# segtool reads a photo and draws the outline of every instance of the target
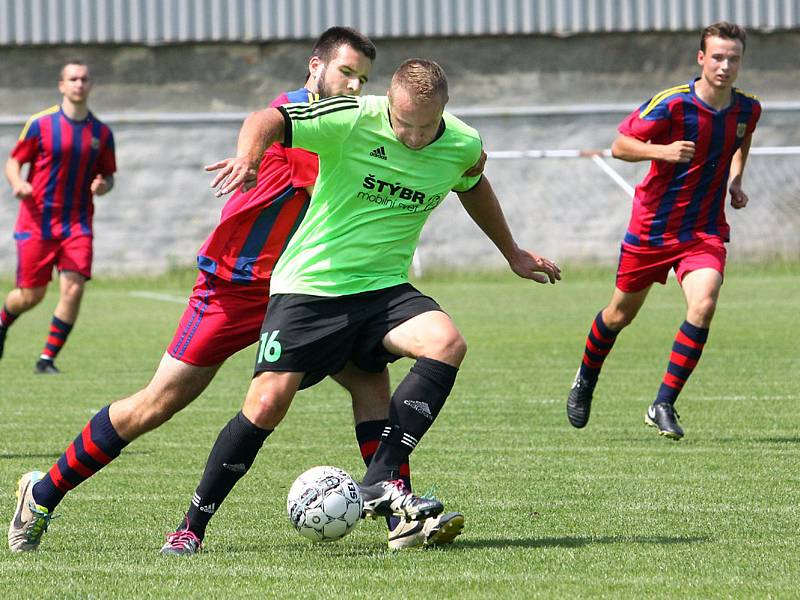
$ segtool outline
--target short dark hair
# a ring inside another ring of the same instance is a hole
[[[59,73],[59,81],[63,81],[64,75],[65,70],[67,66],[74,65],[88,67],[88,66],[83,60],[77,59],[70,59],[63,63]]]
[[[316,41],[312,50],[311,57],[316,56],[326,63],[328,63],[341,45],[349,46],[365,55],[373,62],[376,56],[376,48],[374,44],[367,36],[352,28],[348,27],[334,26],[324,31]]]
[[[718,37],[731,40],[739,40],[742,45],[742,51],[744,52],[746,45],[746,32],[744,27],[725,21],[719,21],[708,26],[702,31],[700,46],[701,51],[705,52],[706,46],[705,42],[707,37]]]
[[[419,101],[429,101],[435,99],[447,101],[448,97],[448,82],[444,71],[439,64],[432,60],[417,58],[413,58],[405,61],[399,66],[393,75],[391,83],[392,88],[399,86],[413,93],[413,97]]]

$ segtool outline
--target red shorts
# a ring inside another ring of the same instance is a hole
[[[16,280],[16,286],[20,288],[32,288],[46,286],[52,278],[53,266],[57,268],[59,272],[66,271],[74,271],[87,278],[91,279],[91,272],[93,252],[93,237],[89,235],[79,235],[61,239],[44,240],[33,237],[29,237],[25,234],[15,233],[17,247],[18,261]]]
[[[622,243],[615,287],[626,293],[634,293],[645,289],[655,282],[665,284],[670,270],[674,268],[679,284],[687,273],[703,268],[711,268],[723,275],[726,261],[726,249],[722,240],[715,237],[708,237],[668,247],[643,247]]]
[[[188,364],[204,367],[220,364],[235,353],[258,341],[269,298],[269,286],[258,282],[251,285],[234,284],[201,270],[196,281],[186,309],[167,352],[174,358]]]

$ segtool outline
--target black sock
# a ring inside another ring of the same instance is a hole
[[[392,397],[388,424],[382,435],[380,444],[372,459],[364,479],[364,485],[370,485],[382,481],[400,478],[400,466],[407,462],[410,454],[420,440],[430,427],[442,408],[454,384],[458,369],[443,362],[423,357],[418,359],[408,374],[399,385]]]
[[[259,428],[248,420],[240,411],[221,431],[211,451],[200,483],[194,495],[186,518],[178,529],[189,529],[202,539],[208,522],[235,485],[249,470],[265,440],[272,431]]]

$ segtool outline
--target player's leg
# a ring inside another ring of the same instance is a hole
[[[364,371],[349,361],[344,369],[332,377],[350,393],[352,399],[356,436],[365,466],[369,466],[388,422],[390,395],[388,369],[384,368],[380,373]],[[456,511],[431,517],[422,521],[411,521],[393,515],[386,517],[388,528],[388,546],[394,550],[424,546],[435,546],[449,544],[462,532],[464,520],[463,516]],[[412,490],[410,466],[407,462],[400,465],[399,475],[408,491]]]
[[[165,354],[154,376],[146,387],[131,396],[108,405],[93,416],[47,473],[34,472],[23,474],[18,491],[20,505],[9,529],[9,546],[13,551],[35,550],[55,509],[67,493],[118,457],[124,448],[137,437],[159,426],[201,394],[213,378],[219,366],[199,367],[180,362]],[[37,520],[44,524],[35,529]]]
[[[721,265],[710,266],[682,273],[678,272],[687,306],[686,319],[680,326],[673,343],[668,365],[654,403],[648,409],[644,419],[647,424],[658,429],[660,435],[676,440],[682,439],[684,432],[678,422],[678,416],[674,406],[680,393],[699,361],[708,337],[709,329],[716,307],[718,297],[723,280]]]
[[[56,259],[57,247],[52,241],[17,237],[17,247],[18,261],[16,279],[16,287],[6,297],[0,315],[0,358],[2,358],[8,330],[21,314],[33,308],[40,303],[45,296],[47,288]]]
[[[616,287],[608,305],[597,314],[588,332],[581,364],[573,382],[567,401],[567,412],[570,423],[577,428],[582,428],[588,423],[593,395],[604,361],[612,349],[620,331],[631,323],[644,303],[650,288],[646,288],[635,292],[625,292]]]
[[[87,278],[80,274],[72,271],[62,271],[59,277],[60,291],[59,301],[54,311],[47,338],[35,368],[35,372],[41,374],[56,374],[60,372],[54,365],[55,359],[65,344],[77,318]]]
[[[449,317],[431,299],[419,296],[433,304],[434,310],[415,311],[414,316],[394,325],[382,339],[382,347],[391,354],[417,359],[409,373],[397,387],[391,401],[388,425],[382,436],[380,444],[364,478],[366,512],[378,514],[385,509],[386,500],[392,496],[391,484],[399,478],[400,466],[408,460],[410,454],[435,420],[454,385],[457,372],[466,352],[466,343]],[[407,519],[415,520],[434,516],[443,510],[442,504],[432,499],[414,497],[402,499],[411,503],[405,511]],[[376,495],[377,487],[385,487],[387,494]],[[413,309],[413,299],[410,304]]]
[[[46,374],[55,374],[59,372],[54,363],[56,357],[64,345],[77,319],[86,282],[90,279],[93,253],[93,236],[80,235],[61,240],[57,256],[57,265],[59,272],[60,297],[54,312],[46,341],[35,368],[35,373]]]
[[[235,485],[249,470],[264,442],[284,417],[303,378],[303,373],[262,372],[256,374],[247,393],[242,409],[220,432],[208,458],[201,480],[194,494],[186,516],[176,532],[168,535],[167,540],[161,550],[162,554],[181,555],[193,554],[200,550],[208,523]]]
[[[118,456],[126,445],[140,435],[159,426],[199,396],[209,384],[226,358],[256,340],[264,304],[263,290],[249,288],[251,292],[237,297],[242,287],[227,289],[201,273],[187,307],[170,344],[150,382],[140,391],[101,409],[89,422],[47,473],[27,473],[21,480],[22,497],[29,496],[20,505],[17,512],[24,515],[18,519],[16,514],[9,532],[9,543],[12,549],[28,550],[35,549],[43,532],[41,527],[32,529],[38,536],[35,542],[29,538],[33,519],[45,523],[65,494]],[[30,510],[29,505],[39,512],[39,516]]]
[[[595,316],[586,339],[582,360],[569,393],[567,401],[567,416],[572,426],[582,428],[588,423],[594,391],[604,362],[613,347],[619,332],[633,321],[644,302],[653,283],[658,282],[664,284],[674,260],[674,255],[658,248],[650,249],[623,243],[621,247],[615,289],[609,304]]]

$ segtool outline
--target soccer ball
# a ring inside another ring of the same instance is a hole
[[[287,499],[287,512],[291,522],[300,535],[316,542],[326,542],[340,539],[352,531],[359,522],[363,508],[363,501],[356,482],[344,471],[332,466],[319,466],[308,470],[300,475],[290,488]]]

